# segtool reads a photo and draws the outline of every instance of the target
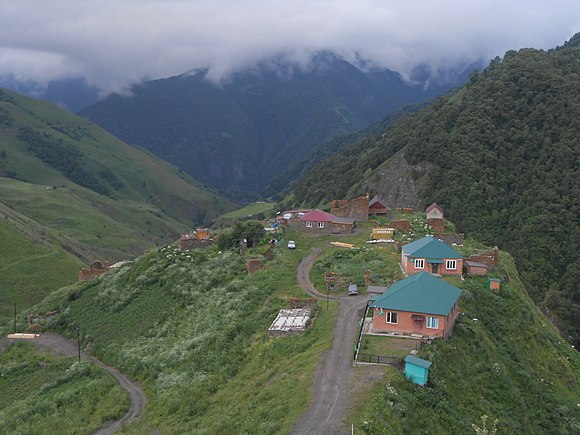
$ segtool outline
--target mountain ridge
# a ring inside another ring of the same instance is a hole
[[[357,131],[402,105],[430,98],[453,85],[425,87],[408,83],[396,72],[385,70],[364,71],[334,55],[323,53],[306,70],[282,62],[264,65],[232,76],[217,86],[206,79],[207,69],[164,79],[160,79],[133,86],[129,96],[113,95],[79,112],[129,143],[136,144],[177,165],[203,182],[234,198],[251,199],[267,185],[269,181],[308,154],[313,147],[337,135]]]

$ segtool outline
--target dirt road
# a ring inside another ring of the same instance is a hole
[[[335,327],[332,346],[323,356],[315,373],[313,388],[313,401],[306,413],[301,416],[293,430],[293,434],[325,434],[350,433],[350,430],[342,425],[342,421],[347,415],[353,403],[352,390],[352,380],[353,370],[352,363],[355,337],[358,329],[358,311],[366,305],[366,296],[331,296],[330,300],[337,300],[340,304]],[[307,294],[325,300],[327,296],[317,292],[309,278],[310,271],[320,249],[313,249],[309,255],[302,260],[297,271],[297,280]]]
[[[147,400],[142,388],[132,382],[124,375],[114,368],[105,364],[93,357],[81,352],[81,358],[92,362],[107,371],[115,378],[123,389],[126,390],[130,398],[130,404],[129,409],[125,415],[119,420],[108,422],[97,431],[94,435],[107,435],[112,434],[123,426],[129,424],[139,417],[143,411],[144,405]],[[78,352],[77,345],[64,337],[57,334],[50,333],[46,333],[33,340],[25,340],[39,346],[47,347],[55,353],[67,356],[77,356]],[[9,339],[3,338],[0,342],[0,353],[3,347],[9,343]]]

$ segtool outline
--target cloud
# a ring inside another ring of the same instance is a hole
[[[304,66],[312,54],[321,50],[332,50],[348,59],[363,58],[375,66],[397,70],[407,77],[416,65],[426,65],[435,71],[502,54],[507,50],[525,47],[548,48],[561,44],[575,32],[580,31],[580,3],[575,0],[528,0],[467,2],[463,0],[418,0],[413,2],[401,0],[84,0],[21,0],[1,2],[0,8],[0,76],[10,74],[19,78],[41,82],[68,77],[84,77],[91,83],[107,91],[119,91],[138,81],[180,74],[191,69],[209,67],[211,78],[219,81],[234,71],[250,67],[261,60],[283,53]]]

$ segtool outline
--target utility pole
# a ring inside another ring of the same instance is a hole
[[[13,333],[16,333],[16,312],[17,314],[16,307],[16,303],[14,303],[13,318]]]
[[[80,340],[80,327],[78,326],[76,326],[77,336],[78,358],[78,362],[80,363],[81,361],[81,357]]]

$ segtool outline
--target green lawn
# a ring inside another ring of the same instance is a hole
[[[410,351],[419,347],[420,341],[411,339],[375,336],[365,334],[362,339],[360,351],[362,353],[376,355],[389,356],[403,358],[409,355]]]

